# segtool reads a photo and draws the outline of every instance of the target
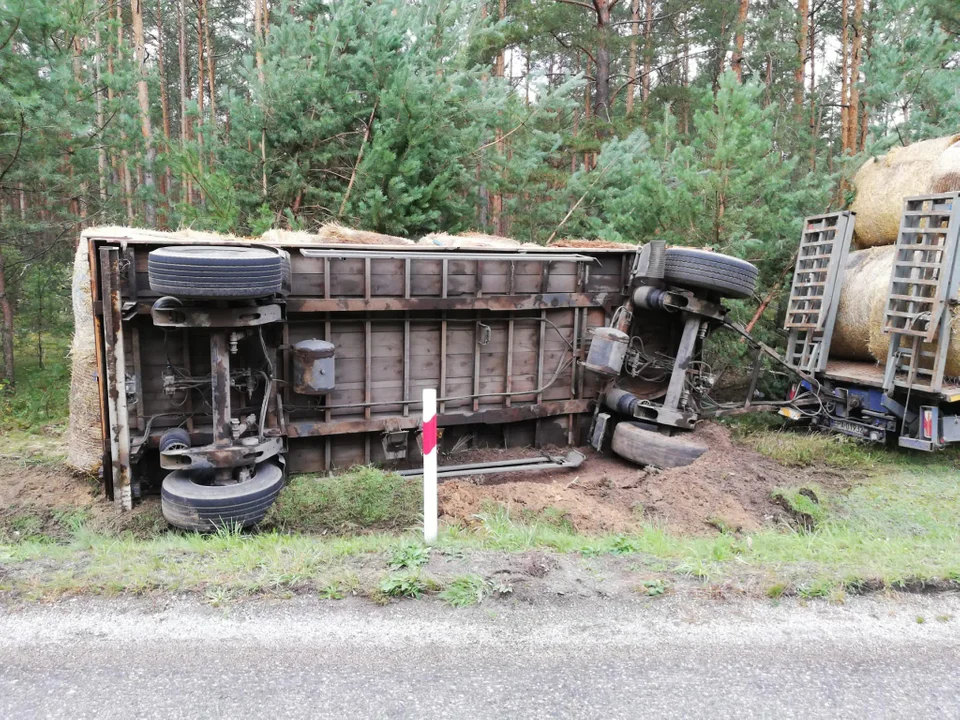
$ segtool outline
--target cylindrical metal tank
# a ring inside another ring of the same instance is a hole
[[[294,391],[299,394],[310,395],[322,395],[331,392],[335,386],[335,346],[331,343],[317,339],[309,339],[296,343],[293,347],[293,379]]]
[[[621,389],[615,388],[606,393],[604,397],[604,403],[606,407],[617,412],[632,416],[636,407],[639,402],[639,398],[633,394]]]
[[[602,327],[594,330],[585,367],[597,374],[614,377],[620,374],[630,337],[625,333],[614,328]]]

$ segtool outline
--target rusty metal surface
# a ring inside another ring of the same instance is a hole
[[[336,298],[292,297],[288,299],[289,312],[367,312],[433,310],[476,310],[509,311],[592,307],[607,307],[619,304],[622,300],[621,294],[609,292],[591,293],[549,293],[539,294],[448,297],[444,298],[430,297],[401,298],[397,297],[350,298]]]
[[[476,424],[501,424],[548,417],[590,412],[595,401],[587,399],[575,399],[487,410],[444,413],[437,415],[438,427],[445,427]],[[365,420],[322,421],[306,420],[293,420],[288,423],[288,433],[291,438],[328,436],[418,428],[422,420],[420,415],[396,415]]]
[[[332,343],[314,338],[301,341],[292,347],[293,387],[296,393],[306,395],[325,395],[335,388],[335,347]]]
[[[226,446],[214,444],[198,447],[192,447],[168,451],[161,453],[161,467],[172,470],[207,470],[219,468],[230,468],[253,465],[275,456],[283,450],[282,438],[269,438],[254,445],[234,444]]]
[[[213,413],[213,429],[214,445],[225,446],[232,443],[232,435],[230,429],[231,412],[230,381],[230,360],[227,334],[223,331],[215,331],[210,334],[210,352],[212,393],[211,402]]]
[[[174,235],[134,230],[86,234],[95,250],[127,243],[134,249],[120,255],[121,295],[128,312],[127,355],[141,358],[139,415],[152,423],[149,448],[155,448],[154,436],[167,427],[186,426],[198,446],[211,443],[223,453],[207,455],[206,462],[228,462],[236,433],[230,418],[262,413],[262,389],[270,382],[283,394],[269,403],[264,436],[292,439],[287,456],[298,471],[316,471],[363,461],[385,462],[380,446],[383,433],[412,431],[418,427],[421,389],[436,386],[445,402],[439,417],[440,427],[491,426],[514,423],[528,443],[555,442],[560,426],[565,437],[577,439],[582,415],[591,410],[598,385],[580,366],[589,348],[588,328],[602,326],[624,298],[623,259],[632,257],[634,248],[581,251],[590,261],[563,262],[571,251],[542,249],[536,260],[527,252],[427,248],[433,255],[404,245],[402,259],[391,259],[390,247],[350,247],[351,258],[309,257],[293,251],[291,273],[294,295],[273,301],[269,319],[244,317],[246,310],[206,301],[188,304],[188,309],[152,306],[159,295],[149,289],[146,260],[151,249],[180,242]],[[296,379],[293,347],[306,338],[321,338],[335,344],[336,385],[330,394],[308,394]],[[161,378],[170,373],[183,380],[177,395],[165,392]],[[242,386],[230,387],[230,370],[249,371],[250,379]],[[253,328],[239,344],[230,345],[230,328]],[[159,463],[156,451],[141,454],[140,465]],[[99,292],[95,308],[101,313],[110,306]],[[188,244],[222,244],[193,236]],[[259,332],[266,338],[266,352],[260,351]]]
[[[119,249],[112,247],[100,249],[100,257],[104,336],[109,426],[109,434],[111,449],[111,475],[115,505],[122,510],[132,510],[132,499],[130,452],[130,431],[126,392],[126,367],[121,290]]]
[[[253,327],[280,321],[282,317],[281,307],[277,304],[269,304],[248,307],[232,308],[202,307],[151,307],[149,311],[154,324],[159,327],[194,328],[223,327]],[[138,304],[137,311],[141,312],[142,304]]]

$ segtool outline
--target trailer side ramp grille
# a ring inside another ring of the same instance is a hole
[[[883,332],[890,335],[883,388],[891,393],[895,386],[936,393],[941,391],[950,335],[950,304],[957,296],[960,273],[954,271],[957,256],[960,204],[956,201],[960,193],[953,193],[906,198],[895,250],[894,265],[887,296]]]
[[[855,214],[847,211],[806,218],[801,236],[784,328],[789,331],[786,360],[789,365],[808,372],[822,372],[826,366],[835,322],[846,261],[854,226]]]

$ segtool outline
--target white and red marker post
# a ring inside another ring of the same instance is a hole
[[[423,510],[424,540],[427,544],[436,542],[438,531],[437,467],[437,438],[436,389],[423,389],[422,436],[423,464]]]

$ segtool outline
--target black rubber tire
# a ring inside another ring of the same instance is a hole
[[[268,296],[281,292],[284,271],[283,260],[279,254],[265,248],[200,246],[169,246],[149,252],[148,263],[149,284],[153,291],[174,297],[244,299]]]
[[[173,428],[164,432],[159,441],[159,448],[162,453],[174,447],[191,447],[191,438],[189,432],[182,428]]]
[[[161,506],[164,517],[172,525],[185,530],[208,532],[237,526],[248,528],[260,522],[274,502],[284,484],[284,474],[279,464],[273,461],[267,461],[257,466],[254,477],[242,483],[219,486],[197,484],[198,474],[194,471],[175,471],[167,475],[162,484],[161,493]]]
[[[630,422],[620,422],[615,428],[612,440],[612,450],[619,456],[637,464],[645,466],[650,465],[665,469],[685,466],[689,465],[706,452],[708,448],[686,439],[682,436],[668,436],[646,429],[638,424]]]
[[[681,248],[666,248],[664,279],[680,287],[690,286],[714,292],[724,297],[737,298],[751,297],[755,290],[758,273],[756,266],[741,259],[704,250]]]

